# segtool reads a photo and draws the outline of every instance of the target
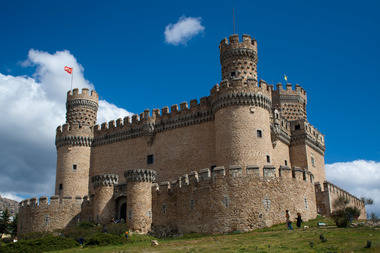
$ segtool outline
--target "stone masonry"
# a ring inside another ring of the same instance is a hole
[[[141,114],[96,125],[98,102],[98,94],[94,91],[74,89],[67,94],[66,124],[57,128],[56,135],[57,160],[55,194],[49,201],[47,197],[20,202],[19,234],[37,231],[50,231],[67,227],[82,221],[90,221],[103,224],[109,223],[113,219],[124,219],[131,231],[146,233],[156,226],[183,232],[225,233],[237,230],[246,231],[285,222],[285,210],[290,210],[293,219],[298,211],[305,220],[315,218],[317,214],[330,215],[333,210],[332,201],[340,194],[346,193],[326,181],[324,162],[325,142],[324,135],[309,123],[306,110],[307,94],[301,86],[289,84],[284,88],[282,84],[273,85],[257,78],[257,41],[248,35],[243,35],[241,42],[238,35],[233,35],[219,43],[222,72],[222,81],[212,87],[208,96],[160,109],[146,110]],[[365,218],[364,203],[350,194],[351,203],[362,211],[361,218]]]

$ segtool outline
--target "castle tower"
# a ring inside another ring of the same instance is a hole
[[[96,222],[102,224],[109,223],[115,214],[115,202],[112,198],[114,193],[114,185],[118,184],[119,175],[114,174],[102,174],[104,175],[99,175],[92,177],[91,181],[94,189],[93,210],[93,216]]]
[[[126,222],[128,226],[132,231],[136,231],[140,233],[146,233],[151,230],[152,218],[152,191],[151,193],[152,184],[155,180],[156,176],[156,171],[147,169],[138,169],[134,170],[129,170],[124,173],[127,183],[127,218]]]
[[[88,89],[83,89],[80,94],[78,89],[75,89],[67,93],[67,101],[66,106],[67,110],[66,117],[66,124],[57,128],[56,138],[57,160],[55,194],[61,196],[84,196],[88,195],[89,189],[89,176],[90,160],[91,146],[93,139],[93,127],[96,122],[96,117],[98,106],[98,94],[93,90],[90,94]]]
[[[228,42],[226,38],[220,44],[220,55],[222,67],[222,75],[223,81],[211,90],[211,104],[215,117],[215,163],[219,166],[228,166],[237,164],[242,165],[255,165],[259,166],[270,165],[272,162],[272,148],[270,124],[271,104],[271,89],[264,81],[258,84],[256,67],[257,61],[257,42],[248,35],[243,35],[243,41],[240,43],[238,35],[231,35]]]
[[[306,91],[300,86],[297,83],[294,90],[292,87],[292,84],[288,83],[285,90],[280,82],[276,88],[277,89],[272,91],[273,104],[274,108],[278,109],[280,112],[282,117],[290,121],[302,119],[307,119],[307,114],[306,110],[307,98]]]
[[[220,44],[220,59],[222,70],[222,80],[238,78],[249,79],[253,79],[257,81],[257,63],[258,59],[257,54],[257,42],[248,35],[243,35],[243,41],[239,43],[239,35],[235,34],[229,37],[229,44],[227,39],[222,40]]]

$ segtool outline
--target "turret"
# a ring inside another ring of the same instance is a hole
[[[306,104],[307,106],[307,96],[306,92],[300,85],[296,84],[294,89],[291,83],[286,83],[286,88],[284,89],[282,84],[278,83],[275,90],[272,91],[273,107],[277,109],[281,112],[281,116],[286,119],[290,121],[301,119],[307,119]]]
[[[141,233],[146,233],[151,230],[152,218],[152,184],[156,178],[156,171],[147,169],[136,169],[134,170],[129,170],[125,172],[125,176],[127,184],[127,218],[126,222],[130,230],[135,231]]]
[[[67,92],[67,101],[66,106],[67,110],[66,117],[66,124],[57,128],[56,138],[57,158],[56,179],[55,194],[61,196],[79,196],[83,197],[89,194],[89,177],[90,159],[91,147],[93,139],[93,127],[96,122],[96,118],[98,106],[98,96],[96,92],[85,89],[80,93],[78,89]]]
[[[251,79],[257,80],[257,44],[256,40],[252,38],[248,35],[243,35],[240,43],[238,34],[234,34],[229,37],[229,42],[226,38],[222,40],[219,47],[220,49],[220,59],[222,70],[222,80],[228,80],[236,78]]]
[[[83,88],[80,94],[78,89],[73,89],[72,91],[68,91],[67,95],[66,110],[67,108],[66,117],[66,123],[71,124],[69,125],[75,124],[91,126],[95,125],[97,120],[98,100],[98,94],[93,90],[90,94],[88,88]]]
[[[105,174],[101,175],[96,175],[91,178],[91,182],[94,189],[93,210],[93,216],[96,222],[103,224],[109,223],[115,214],[115,202],[112,198],[114,193],[114,185],[118,184],[119,177],[115,174]]]

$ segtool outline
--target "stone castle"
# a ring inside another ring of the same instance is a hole
[[[361,219],[366,217],[364,202],[326,181],[324,162],[325,142],[324,135],[309,123],[306,110],[307,92],[299,85],[279,84],[275,87],[257,78],[257,41],[248,35],[243,35],[241,41],[236,33],[219,44],[222,73],[222,81],[211,89],[209,96],[193,100],[161,109],[145,110],[142,114],[97,125],[98,93],[86,89],[69,91],[67,95],[66,124],[57,128],[56,137],[57,158],[55,196],[27,199],[19,204],[19,234],[38,231],[51,231],[73,225],[82,221],[91,221],[103,224],[109,223],[113,219],[124,219],[130,230],[145,233],[156,227],[174,229],[180,232],[220,233],[235,231],[246,231],[285,222],[285,210],[289,210],[294,219],[296,213],[300,211],[304,220],[313,219],[317,214],[328,215],[333,211],[333,200],[342,195],[350,199],[350,203],[361,210]]]

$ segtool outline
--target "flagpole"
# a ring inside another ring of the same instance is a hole
[[[73,79],[74,67],[72,67],[71,80],[71,92],[73,88]]]

